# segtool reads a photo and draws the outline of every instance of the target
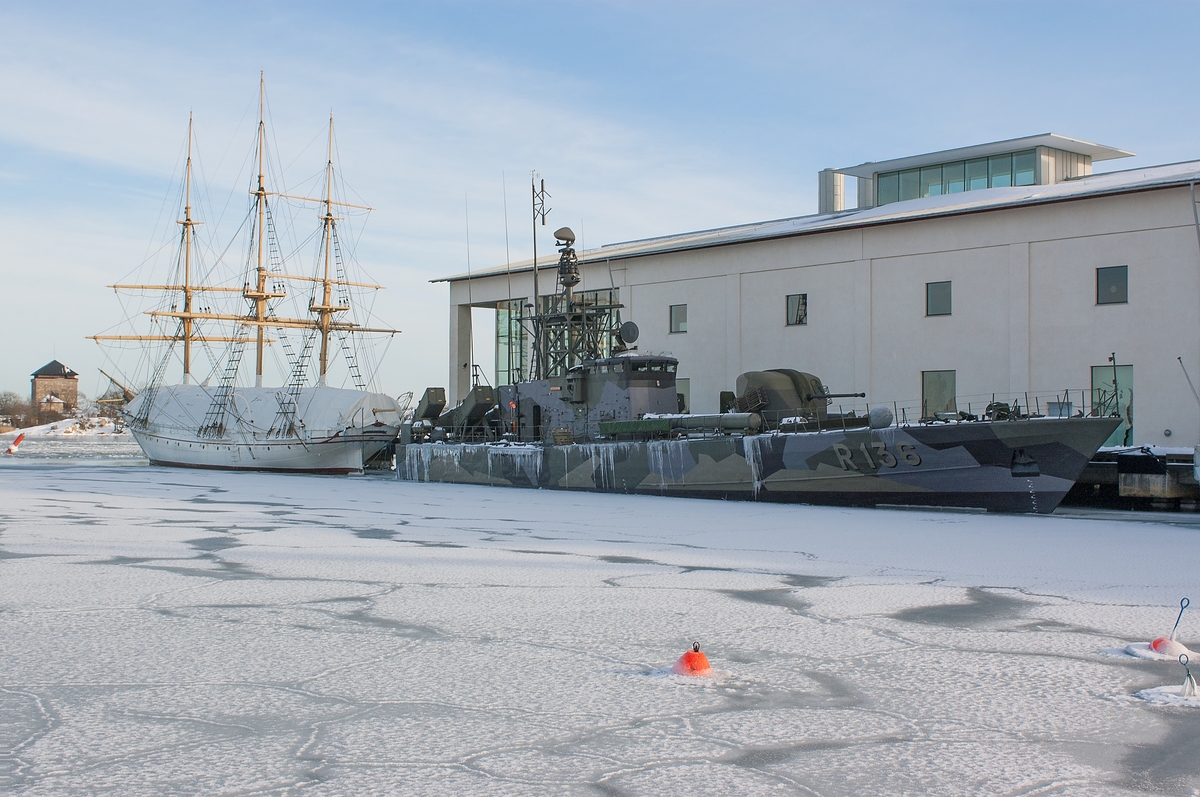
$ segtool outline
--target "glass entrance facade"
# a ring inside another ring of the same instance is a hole
[[[496,311],[496,379],[499,384],[515,384],[523,379],[527,366],[527,355],[529,344],[527,333],[520,321],[525,298],[497,302]]]
[[[1108,365],[1091,367],[1093,414],[1102,416],[1119,415],[1122,420],[1121,424],[1105,442],[1104,446],[1128,446],[1133,444],[1133,365]]]

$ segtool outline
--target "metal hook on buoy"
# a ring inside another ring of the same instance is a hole
[[[1197,683],[1190,671],[1189,662],[1189,658],[1187,654],[1180,654],[1179,658],[1179,662],[1185,669],[1186,674],[1184,682],[1180,690],[1180,697],[1196,697],[1198,689]]]
[[[695,652],[700,652],[700,646],[698,642],[693,642],[692,649]]]
[[[1184,611],[1190,604],[1189,598],[1183,597],[1180,603],[1181,608],[1171,634],[1170,639],[1174,640],[1176,636],[1176,633]]]

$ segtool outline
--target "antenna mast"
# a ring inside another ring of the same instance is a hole
[[[537,245],[537,232],[538,220],[545,227],[546,217],[550,209],[545,206],[545,201],[550,195],[546,192],[544,179],[539,176],[531,175],[531,182],[533,217],[533,315],[535,319],[541,312],[539,300]],[[539,338],[535,335],[533,347],[532,379],[537,380],[545,378],[544,354]],[[540,191],[537,183],[540,178]]]

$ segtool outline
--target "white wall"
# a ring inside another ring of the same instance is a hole
[[[1103,365],[1114,350],[1120,364],[1133,364],[1135,441],[1140,444],[1192,445],[1200,439],[1200,414],[1176,359],[1180,356],[1194,378],[1200,380],[1200,253],[1187,188],[1171,188],[829,232],[583,265],[584,290],[620,286],[624,318],[639,323],[642,351],[668,352],[680,359],[680,377],[689,378],[693,412],[717,412],[719,391],[732,389],[739,372],[785,366],[815,373],[837,392],[865,391],[872,402],[920,404],[922,370],[956,370],[958,395],[978,411],[992,394],[1021,395],[1090,388],[1090,366]],[[1129,266],[1129,304],[1096,305],[1096,267]],[[951,280],[954,312],[948,317],[925,317],[925,282]],[[507,277],[475,278],[471,297],[478,304],[507,297]],[[808,325],[789,327],[785,324],[785,295],[808,294]],[[688,333],[669,334],[668,306],[688,304]],[[451,304],[466,303],[461,283],[453,286]],[[514,291],[532,280],[526,275],[513,278]]]

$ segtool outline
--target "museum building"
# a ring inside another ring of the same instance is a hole
[[[719,412],[721,396],[744,371],[789,367],[817,375],[834,393],[867,393],[861,404],[886,403],[908,422],[960,412],[979,415],[995,400],[1034,414],[1119,413],[1125,420],[1108,443],[1190,446],[1200,440],[1200,403],[1188,381],[1200,379],[1200,226],[1195,193],[1200,161],[1094,174],[1092,162],[1131,156],[1128,152],[1050,133],[820,172],[818,214],[613,244],[580,253],[580,298],[620,303],[622,319],[639,325],[638,349],[678,357],[681,404],[693,412]],[[496,310],[496,378],[504,385],[527,373],[529,340],[517,318],[533,303],[532,261],[442,279],[450,285],[450,402],[471,389],[471,307]],[[556,251],[538,259],[539,295],[555,292]],[[857,208],[845,209],[845,176],[857,181]]]

